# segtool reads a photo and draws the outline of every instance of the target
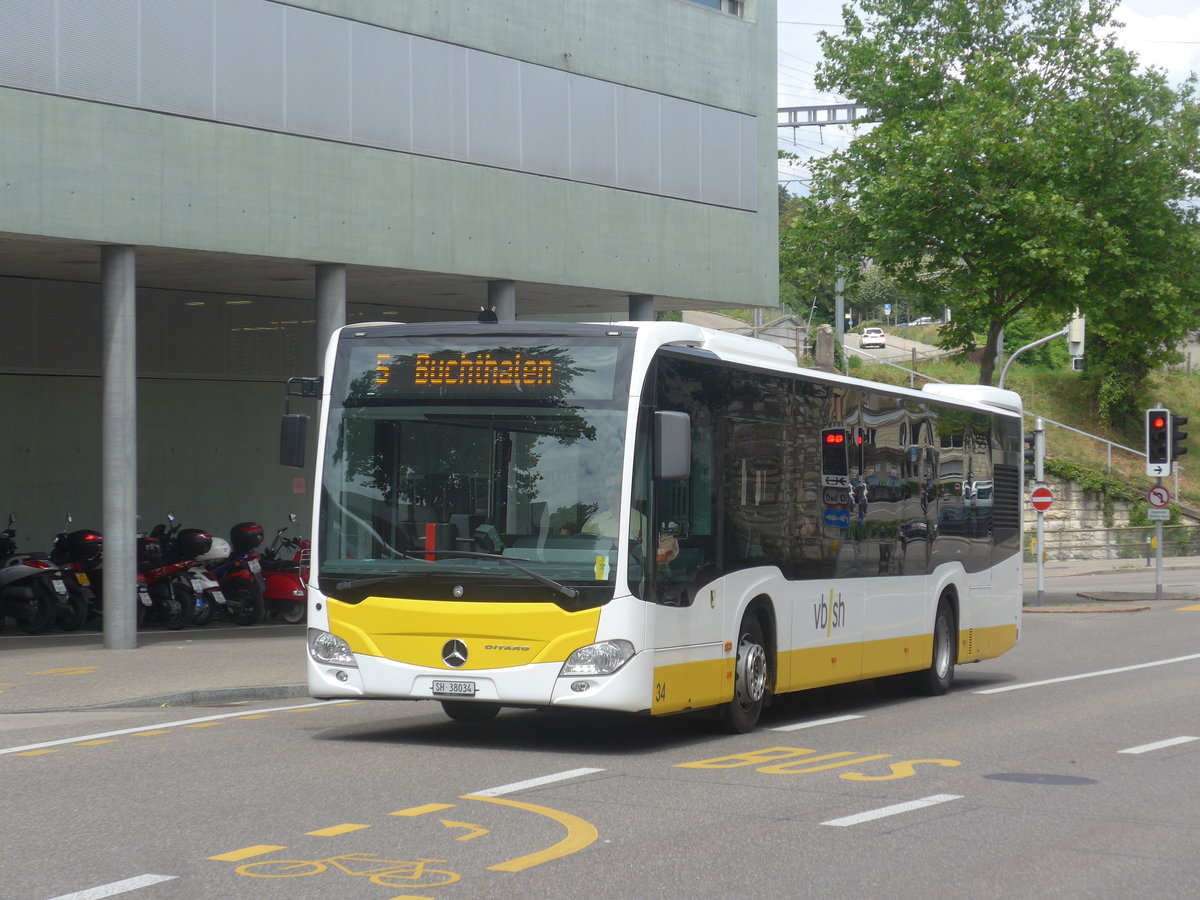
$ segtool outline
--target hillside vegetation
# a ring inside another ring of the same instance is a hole
[[[1022,396],[1026,413],[1026,430],[1031,430],[1037,415],[1138,451],[1144,451],[1144,423],[1142,415],[1118,430],[1099,425],[1095,397],[1083,374],[1059,368],[1024,367],[1017,363],[1010,371],[1005,385]],[[1046,422],[1048,468],[1055,472],[1112,495],[1135,499],[1143,498],[1154,480],[1145,475],[1144,458],[1116,447],[1112,449],[1110,476],[1108,445]],[[1175,413],[1190,417],[1187,427],[1190,452],[1181,459],[1177,502],[1194,509],[1200,508],[1200,376],[1179,371],[1158,371],[1150,376],[1150,389],[1142,407],[1149,408],[1161,403]],[[951,359],[919,363],[918,372],[949,383],[975,383],[978,378],[978,364],[963,360]],[[907,387],[910,378],[906,372],[884,365],[859,365],[852,359],[851,375]],[[1163,480],[1175,496],[1175,477]],[[933,336],[919,337],[913,329],[916,340],[929,340]]]

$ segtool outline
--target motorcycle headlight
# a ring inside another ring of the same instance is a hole
[[[629,661],[634,656],[634,646],[627,640],[610,640],[600,642],[577,649],[566,660],[560,672],[560,677],[607,675],[614,673]]]
[[[331,633],[316,629],[310,629],[308,633],[308,645],[310,655],[315,662],[322,664],[357,667],[356,661],[349,645],[342,639]]]

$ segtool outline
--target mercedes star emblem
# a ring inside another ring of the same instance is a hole
[[[454,639],[446,643],[442,649],[442,657],[444,662],[449,666],[455,668],[460,668],[466,663],[468,655],[467,645],[460,640]]]

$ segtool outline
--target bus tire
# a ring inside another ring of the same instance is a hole
[[[934,622],[933,633],[932,659],[929,668],[916,674],[916,687],[921,693],[931,696],[943,695],[947,692],[953,680],[956,657],[957,636],[955,620],[950,603],[944,596],[939,602]]]
[[[729,733],[749,733],[757,725],[765,699],[770,666],[761,623],[755,615],[750,614],[743,619],[739,632],[734,680],[734,695],[732,700],[722,708],[720,719],[721,729]]]
[[[451,719],[458,722],[479,723],[489,721],[495,718],[501,709],[499,703],[450,700],[442,700],[441,704],[446,715]]]

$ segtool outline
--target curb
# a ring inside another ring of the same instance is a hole
[[[1080,613],[1124,613],[1145,611],[1149,610],[1150,606],[1123,606],[1119,607],[1111,606],[1060,605],[1056,606],[1027,606],[1022,609],[1025,614],[1034,613],[1038,614],[1053,613],[1075,614]]]
[[[84,706],[62,707],[5,711],[14,714],[23,714],[88,711],[129,708],[164,708],[180,706],[229,703],[260,700],[276,700],[310,696],[307,684],[192,690],[139,698],[112,701]]]

